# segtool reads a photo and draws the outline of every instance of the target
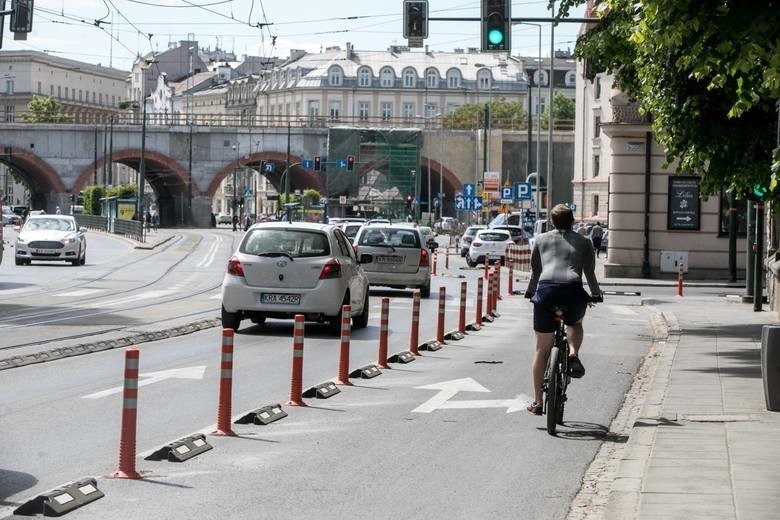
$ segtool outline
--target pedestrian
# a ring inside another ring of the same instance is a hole
[[[211,226],[212,228],[216,228],[217,226],[216,216],[212,211],[211,216],[211,221],[210,219]]]
[[[148,209],[145,214],[145,228],[148,232],[150,230],[151,224],[151,214]]]
[[[245,218],[244,229],[244,231],[248,231],[252,224],[252,220],[250,215],[248,213]]]
[[[152,220],[152,225],[155,232],[158,230],[159,224],[159,213],[156,211],[154,211],[151,216]]]
[[[234,232],[237,231],[239,220],[238,216],[235,213],[232,218],[232,229]]]
[[[595,251],[595,255],[598,259],[600,251],[604,232],[601,226],[600,222],[597,221],[596,225],[592,226],[590,233],[590,237]]]

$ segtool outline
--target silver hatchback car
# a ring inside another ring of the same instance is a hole
[[[409,224],[370,224],[362,227],[354,241],[356,254],[365,260],[364,268],[371,285],[387,286],[393,288],[420,288],[422,298],[427,298],[430,294],[431,273],[430,268],[430,255],[419,228]]]
[[[263,324],[266,318],[291,319],[297,314],[304,314],[308,320],[328,323],[332,332],[340,331],[341,305],[351,304],[353,324],[355,328],[365,328],[369,318],[368,278],[359,264],[352,246],[342,231],[335,226],[298,222],[269,222],[254,225],[247,231],[234,255],[229,261],[222,285],[222,322],[224,327],[238,330],[242,319],[250,319],[257,324]]]

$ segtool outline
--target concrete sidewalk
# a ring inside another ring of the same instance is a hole
[[[567,518],[634,519],[767,519],[780,517],[780,472],[777,468],[780,457],[780,413],[766,411],[760,362],[762,325],[777,324],[777,315],[765,308],[764,312],[754,312],[752,304],[742,303],[740,285],[709,283],[705,286],[722,286],[735,296],[671,296],[653,300],[643,300],[643,305],[651,306],[660,318],[651,352],[634,385],[644,386],[639,399],[624,407],[627,441],[624,445],[605,446],[613,461],[595,460],[596,471],[586,481]],[[613,280],[601,278],[607,291],[610,285],[677,285],[669,280]],[[592,488],[608,488],[598,493]]]

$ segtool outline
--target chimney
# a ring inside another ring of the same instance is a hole
[[[294,61],[299,59],[306,55],[306,51],[305,50],[295,49],[291,49],[290,52],[290,61]]]
[[[347,42],[346,45],[346,59],[350,61],[353,57],[353,46],[351,42]]]

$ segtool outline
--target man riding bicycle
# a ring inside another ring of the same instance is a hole
[[[589,302],[602,300],[601,293],[595,273],[595,258],[593,248],[589,239],[571,230],[574,219],[571,209],[565,203],[554,206],[550,214],[554,229],[538,236],[535,240],[531,258],[531,276],[525,294],[534,304],[534,327],[536,338],[536,347],[532,368],[534,391],[534,402],[528,405],[527,410],[534,415],[541,415],[543,410],[542,389],[545,367],[553,344],[556,327],[555,306],[565,309],[563,317],[571,353],[568,361],[571,377],[578,378],[584,375],[585,369],[578,357],[584,335],[582,323]],[[582,278],[584,272],[592,295],[590,297],[583,287]]]

